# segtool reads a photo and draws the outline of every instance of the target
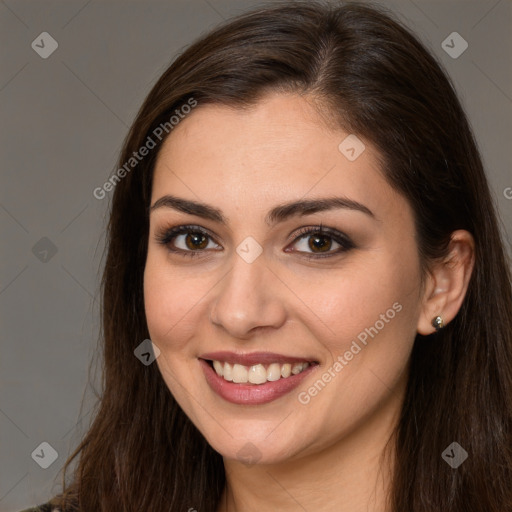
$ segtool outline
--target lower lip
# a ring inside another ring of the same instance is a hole
[[[256,405],[268,403],[273,401],[290,392],[294,389],[315,369],[317,365],[311,365],[300,373],[286,378],[280,378],[279,380],[256,385],[252,384],[235,383],[227,381],[218,375],[212,367],[204,360],[199,360],[209,386],[221,397],[227,401],[235,404]]]

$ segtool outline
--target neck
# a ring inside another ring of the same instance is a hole
[[[297,456],[292,460],[276,464],[260,464],[249,466],[232,459],[224,459],[226,485],[217,512],[259,512],[263,510],[278,510],[283,512],[303,510],[321,510],[325,512],[383,512],[390,509],[387,503],[391,484],[394,461],[394,432],[401,406],[403,393],[395,389],[387,403],[361,424],[356,426],[350,434],[332,444],[326,449],[304,457]]]

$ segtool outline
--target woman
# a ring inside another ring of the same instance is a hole
[[[244,14],[203,37],[174,61],[147,96],[124,144],[116,175],[103,284],[104,391],[91,429],[67,462],[78,459],[72,481],[48,505],[67,511],[202,511],[223,512],[263,510],[501,512],[512,509],[512,320],[511,279],[489,189],[470,127],[450,82],[439,65],[411,33],[382,10],[357,3],[335,4],[283,3]]]

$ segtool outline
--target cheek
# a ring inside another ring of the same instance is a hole
[[[190,327],[195,324],[192,317],[196,313],[199,302],[204,293],[190,286],[190,280],[183,277],[183,273],[177,271],[173,272],[171,267],[164,257],[149,250],[144,275],[144,301],[146,317],[150,338],[157,346],[161,352],[156,361],[160,372],[168,388],[187,415],[197,425],[201,424],[200,420],[190,402],[190,391],[186,390],[183,384],[189,382],[191,356],[194,356],[189,340],[194,334],[194,330]]]
[[[158,345],[161,350],[170,351],[180,351],[186,344],[191,324],[194,324],[193,319],[201,307],[200,303],[205,293],[204,289],[194,285],[197,281],[186,278],[186,273],[173,270],[172,266],[159,255],[153,254],[149,250],[144,275],[144,301],[146,318],[151,339]]]
[[[418,290],[420,282],[419,266],[414,255],[402,262],[390,253],[389,257],[377,254],[369,258],[361,259],[350,266],[350,270],[329,271],[324,277],[313,279],[311,275],[302,277],[297,284],[300,295],[304,298],[310,310],[320,321],[308,323],[317,340],[321,340],[332,355],[337,355],[350,349],[352,341],[358,339],[362,342],[375,339],[395,338],[397,342],[393,346],[401,343],[410,344],[410,340],[415,331],[418,302]]]
[[[314,295],[310,286],[308,296],[314,298],[313,303],[323,322],[309,325],[316,339],[321,341],[330,356],[318,373],[317,377],[298,389],[298,399],[308,416],[311,427],[321,433],[326,443],[341,432],[347,433],[381,408],[403,377],[414,341],[416,331],[419,272],[414,256],[406,264],[399,265],[392,259],[352,267],[350,272],[341,273],[338,282],[331,282],[323,288],[324,293]],[[327,410],[328,418],[324,417]]]

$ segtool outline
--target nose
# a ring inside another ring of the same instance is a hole
[[[267,266],[263,255],[259,256],[254,262],[248,263],[237,254],[234,254],[232,268],[219,285],[216,298],[212,301],[210,320],[214,325],[226,331],[231,337],[241,339],[250,339],[255,333],[265,329],[278,328],[283,325],[286,319],[285,298],[281,295],[286,288],[273,271]]]

